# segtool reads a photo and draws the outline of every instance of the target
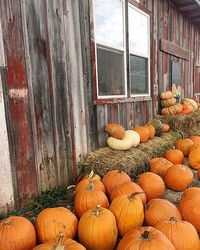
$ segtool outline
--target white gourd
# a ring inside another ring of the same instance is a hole
[[[140,141],[140,136],[136,131],[130,130],[126,130],[125,133],[125,135],[123,139],[131,139],[132,141],[132,147],[135,147],[139,145]]]

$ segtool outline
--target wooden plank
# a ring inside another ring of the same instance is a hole
[[[160,49],[165,52],[174,56],[188,60],[189,60],[189,50],[186,49],[171,42],[169,40],[161,39],[160,42]]]
[[[21,14],[20,4],[20,0],[1,0],[1,10],[2,26],[5,49],[5,56],[7,60],[8,71],[7,72],[7,79],[6,79],[9,97],[9,103],[12,138],[11,144],[13,145],[11,149],[12,162],[14,163],[15,169],[13,174],[16,174],[19,202],[21,206],[29,202],[37,193],[37,185],[34,152],[32,140],[32,133],[31,126],[29,100],[27,86],[26,70],[25,65],[22,26],[20,12]],[[21,93],[21,95],[17,94]]]
[[[29,83],[29,87],[30,95],[32,96],[31,103],[35,107],[31,109],[32,124],[34,130],[35,150],[37,163],[38,175],[40,191],[44,191],[53,187],[58,183],[57,177],[56,158],[54,140],[54,134],[52,118],[52,105],[53,103],[51,94],[49,74],[50,66],[51,62],[48,53],[48,29],[46,20],[47,18],[47,13],[46,6],[44,1],[33,0],[33,1],[24,1],[23,11],[24,19],[23,17],[24,33],[26,36],[25,47],[26,45],[26,56],[28,68],[27,72]]]

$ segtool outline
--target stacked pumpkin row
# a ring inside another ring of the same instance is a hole
[[[163,108],[161,112],[161,114],[166,115],[172,115],[182,113],[182,105],[178,103],[176,103],[176,99],[173,96],[172,92],[171,91],[167,91],[165,92],[161,92],[160,96],[161,100],[161,105]]]
[[[152,121],[142,126],[134,127],[133,128],[129,130],[125,130],[125,128],[119,124],[111,123],[113,124],[107,124],[105,127],[105,131],[107,132],[109,136],[107,140],[107,143],[109,147],[115,150],[127,150],[131,148],[132,147],[137,147],[140,143],[144,143],[148,141],[149,139],[153,139],[155,135],[160,135],[160,133],[169,131],[169,126],[166,124],[162,124],[162,122],[161,121],[157,119],[153,119]]]

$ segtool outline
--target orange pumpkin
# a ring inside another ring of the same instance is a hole
[[[183,197],[187,196],[188,194],[188,197],[198,194],[200,194],[200,188],[196,187],[192,187],[185,189],[183,192]]]
[[[178,208],[182,216],[183,220],[190,222],[196,229],[199,234],[200,232],[200,196],[197,192],[197,194],[193,194],[192,196],[187,195],[183,197],[179,203]]]
[[[154,126],[152,124],[148,123],[143,126],[149,129],[149,139],[153,139],[155,135],[155,131],[156,133]]]
[[[101,177],[92,170],[89,174],[84,175],[83,179],[89,179],[92,180],[90,179],[95,180],[93,179],[97,180],[100,180],[101,182]]]
[[[194,143],[191,139],[187,138],[185,139],[180,139],[175,142],[175,148],[179,150],[183,153],[183,155],[187,157],[189,155],[190,149],[190,148]]]
[[[38,216],[35,224],[37,236],[40,243],[42,243],[50,241],[55,240],[57,236],[61,233],[65,234],[65,238],[74,238],[76,234],[77,231],[78,221],[75,215],[68,209],[64,207],[55,207],[53,208],[47,208],[41,211]]]
[[[163,233],[156,229],[152,227],[148,226],[149,227],[139,227],[135,229],[130,230],[122,239],[119,244],[117,250],[136,250],[140,249],[149,250],[175,250],[175,248],[172,243]]]
[[[149,137],[149,129],[146,127],[136,127],[132,129],[137,132],[140,136],[140,142],[143,143],[148,141]]]
[[[178,220],[174,217],[172,217],[168,220],[166,220],[158,223],[155,227],[157,229],[167,236],[168,239],[172,242],[176,249],[177,250],[195,250],[193,249],[199,250],[200,248],[199,238],[196,230],[192,224],[186,221]]]
[[[36,243],[36,235],[35,230],[33,225],[29,220],[24,217],[20,216],[11,216],[6,219],[2,220],[0,223],[0,250],[31,250],[35,247]]]
[[[153,226],[154,226],[158,223],[165,220],[169,220],[169,218],[174,216],[175,217],[181,220],[182,218],[182,217],[179,211],[174,204],[167,200],[163,199],[153,199],[149,201],[145,207],[145,220],[148,225]]]
[[[110,196],[110,199],[111,201],[116,197],[120,195],[129,195],[135,192],[141,192],[138,195],[143,203],[144,206],[146,203],[146,196],[144,192],[141,188],[140,186],[135,183],[130,181],[131,182],[128,182],[124,183],[113,190]]]
[[[197,170],[200,169],[200,148],[195,150],[194,150],[189,153],[188,160],[189,164],[192,168]]]
[[[194,151],[192,150],[200,149],[200,142],[194,142],[192,146],[189,148],[189,152]]]
[[[129,230],[137,227],[142,226],[144,219],[144,212],[143,205],[141,199],[138,197],[137,192],[130,195],[125,195],[117,196],[112,202],[109,209],[111,210],[111,211],[115,216],[117,222],[117,226],[118,230],[120,236],[124,236]]]
[[[33,250],[86,250],[86,248],[77,242],[71,239],[67,239],[63,240],[64,236],[63,234],[60,234],[59,239],[56,241],[46,242],[35,247]]]
[[[180,164],[176,164],[172,166],[166,171],[164,178],[164,181],[167,187],[173,190],[178,191],[183,191],[192,183],[193,179],[193,174],[191,170],[191,169],[184,165]]]
[[[74,203],[76,216],[77,215],[80,218],[85,212],[96,207],[98,204],[102,206],[100,207],[108,208],[109,204],[107,196],[101,191],[95,188],[95,187],[92,181],[91,183],[88,184],[87,188],[81,190],[76,194]]]
[[[195,143],[196,142],[200,142],[200,136],[190,136],[189,139],[190,139]]]
[[[162,131],[166,133],[167,132],[169,131],[170,127],[168,124],[163,123],[163,126]]]
[[[182,104],[182,109],[184,110],[188,110],[189,106],[188,108],[188,105],[185,103]]]
[[[80,243],[84,245],[88,250],[113,250],[116,244],[118,232],[115,217],[111,211],[105,208],[100,208],[102,207],[98,206],[93,210],[90,210],[85,213],[84,213],[80,219],[78,226],[78,235]]]
[[[123,138],[125,134],[125,129],[124,127],[120,125],[115,123],[110,123],[112,124],[108,124],[105,126],[105,130],[109,135],[109,136],[113,137],[117,139],[123,139]]]
[[[184,161],[184,156],[182,152],[180,150],[176,149],[170,149],[165,151],[165,156],[164,156],[166,159],[174,164],[182,164]]]
[[[131,181],[131,178],[123,171],[115,170],[111,170],[113,171],[109,171],[103,178],[102,181],[106,188],[108,195],[110,195],[113,190],[118,186],[119,186],[124,183],[127,182]]]
[[[165,190],[165,186],[164,182],[160,176],[151,172],[147,172],[142,174],[141,174],[138,179],[138,183],[139,185],[144,191],[146,195],[147,201],[148,201],[154,198],[161,198],[164,194]]]
[[[182,113],[186,115],[190,114],[192,111],[193,110],[190,110],[189,108],[187,109],[182,110]]]
[[[103,192],[104,193],[106,193],[106,190],[104,184],[100,181],[96,179],[91,179],[88,178],[81,180],[77,185],[75,189],[75,193],[77,194],[78,192],[87,188],[90,182],[91,184],[91,181],[94,185],[96,190],[99,190]]]
[[[154,161],[150,161],[150,171],[156,174],[157,174],[163,178],[166,172],[173,164],[171,162],[164,158],[160,157],[161,158],[155,158],[158,160]]]

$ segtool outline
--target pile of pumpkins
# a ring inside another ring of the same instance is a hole
[[[194,111],[196,111],[199,107],[196,101],[191,98],[183,98],[182,100],[182,104],[176,102],[176,98],[173,97],[173,93],[170,91],[160,92],[161,104],[162,108],[161,113],[163,115],[174,115],[182,113],[183,114],[187,115]]]
[[[148,141],[149,139],[153,139],[155,135],[157,136],[161,135],[161,133],[170,131],[169,130],[169,126],[168,124],[164,124],[158,119],[153,119],[148,123],[142,126],[134,127],[129,130],[125,130],[125,128],[119,124],[113,123],[108,124],[105,126],[105,130],[108,134],[109,136],[107,140],[107,143],[110,148],[116,150],[127,150],[131,148],[131,147],[135,147],[139,145],[140,143],[144,143]]]
[[[41,211],[36,219],[35,228],[29,220],[23,217],[17,216],[10,217],[4,220],[0,224],[0,250],[104,250],[136,250],[140,249],[159,250],[200,250],[200,242],[198,234],[200,231],[200,188],[189,187],[194,177],[191,167],[200,173],[200,136],[194,136],[189,138],[177,140],[173,149],[166,150],[164,156],[151,159],[150,164],[150,171],[141,174],[134,183],[124,171],[114,170],[107,173],[102,179],[97,174],[86,176],[76,185],[74,206],[75,208],[75,214],[63,207],[48,208]],[[166,187],[178,192],[182,192],[182,198],[177,207],[172,203],[166,199],[162,199]],[[189,166],[184,165],[184,157],[188,157]],[[36,236],[40,245],[36,246]],[[77,236],[78,241],[72,240]]]

